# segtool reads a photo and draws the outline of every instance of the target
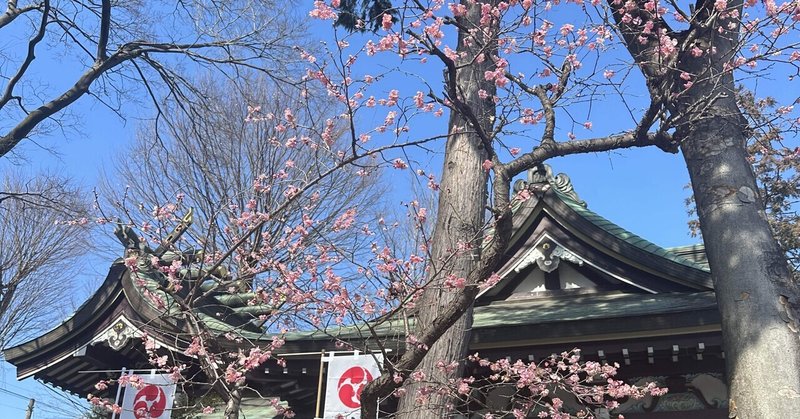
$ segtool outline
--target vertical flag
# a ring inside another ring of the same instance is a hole
[[[122,412],[119,419],[169,419],[170,417],[176,388],[176,384],[165,374],[156,374],[152,374],[140,376],[143,386],[137,389],[131,385],[126,386],[122,406]]]
[[[380,367],[379,362],[383,361],[381,355],[359,354],[344,356],[335,356],[331,353],[328,359],[328,363],[324,410],[323,419],[333,419],[342,418],[347,419],[360,418],[360,409],[361,405],[360,398],[363,388],[371,381],[380,376]]]

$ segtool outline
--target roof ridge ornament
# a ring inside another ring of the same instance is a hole
[[[134,255],[150,255],[155,256],[168,263],[177,258],[184,255],[169,250],[173,245],[193,223],[193,208],[189,208],[186,214],[182,217],[174,228],[154,251],[147,245],[145,240],[139,237],[132,227],[128,224],[124,223],[117,217],[114,233],[125,248],[125,258]]]
[[[554,188],[561,194],[583,207],[587,207],[587,203],[579,198],[578,194],[575,191],[570,178],[565,173],[560,173],[554,176],[551,165],[541,163],[528,170],[527,181],[523,180],[517,180],[514,185],[514,192],[517,193],[525,189],[544,184]]]

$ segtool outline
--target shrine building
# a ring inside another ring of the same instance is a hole
[[[711,276],[702,244],[668,249],[660,247],[600,216],[578,197],[567,175],[553,175],[548,165],[529,172],[527,181],[518,181],[514,190],[528,189],[532,197],[517,206],[513,218],[513,233],[497,285],[482,292],[476,300],[469,351],[488,358],[532,361],[580,347],[583,359],[620,364],[618,378],[633,383],[655,382],[670,389],[665,396],[625,401],[609,415],[624,414],[627,419],[727,418],[727,393],[720,321]],[[70,318],[43,335],[5,350],[5,359],[16,366],[18,379],[32,377],[83,398],[90,393],[114,399],[114,387],[99,393],[94,386],[100,380],[118,377],[121,368],[146,370],[151,368],[141,338],[146,332],[160,347],[179,356],[184,352],[173,337],[183,332],[184,325],[170,314],[171,307],[159,308],[143,294],[156,288],[134,283],[122,259],[113,262],[102,285]],[[291,332],[285,336],[286,342],[275,355],[286,360],[285,367],[270,360],[246,379],[264,397],[277,397],[301,418],[315,417],[320,389],[320,353],[340,351],[342,342],[367,350],[376,346],[364,328],[356,325],[324,332]],[[246,340],[268,343],[273,337],[252,319],[270,311],[263,306],[247,304],[251,297],[248,293],[211,292],[199,315],[209,328],[221,334],[234,330]],[[511,389],[500,386],[483,395],[479,406],[462,405],[463,417],[477,418],[488,412],[507,410]],[[270,417],[270,407],[255,395],[244,398],[243,409],[246,417]],[[382,337],[396,340],[395,350],[403,350],[402,322],[386,322],[376,330]],[[468,374],[480,373],[475,367]]]

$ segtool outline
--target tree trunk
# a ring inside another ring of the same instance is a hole
[[[697,209],[722,319],[722,332],[726,355],[731,418],[795,418],[800,410],[800,352],[797,285],[793,283],[784,255],[768,224],[758,193],[755,176],[746,154],[747,124],[736,102],[734,76],[729,66],[740,48],[740,23],[734,16],[741,16],[744,7],[741,0],[728,0],[728,18],[717,14],[713,1],[698,1],[689,31],[673,32],[666,21],[646,10],[641,0],[634,21],[623,20],[622,10],[609,3],[629,51],[646,77],[654,105],[664,106],[669,112],[691,179]],[[647,36],[642,29],[648,20],[654,23],[653,33],[666,32],[681,49],[676,56],[660,53],[658,37]],[[694,82],[689,86],[682,78],[687,76]],[[689,51],[698,47],[702,53],[694,54]]]
[[[436,223],[431,245],[432,263],[431,275],[436,277],[419,302],[416,328],[421,331],[430,326],[455,299],[458,291],[442,287],[443,281],[450,275],[465,278],[479,266],[487,197],[487,172],[482,165],[488,157],[487,148],[472,122],[477,120],[483,133],[491,133],[495,114],[495,106],[491,99],[481,99],[478,92],[482,89],[490,95],[497,93],[494,82],[485,80],[484,72],[495,68],[493,61],[488,55],[494,50],[485,46],[486,38],[476,42],[463,42],[467,34],[460,31],[457,52],[465,54],[458,64],[472,63],[457,69],[454,84],[449,79],[451,102],[456,92],[457,98],[474,117],[471,121],[463,112],[451,111],[439,197]],[[462,373],[463,367],[450,374],[445,374],[436,365],[441,361],[447,364],[463,359],[468,348],[472,318],[472,305],[465,314],[443,334],[429,350],[418,369],[425,373],[426,381],[436,385]],[[437,393],[429,394],[427,404],[417,404],[417,391],[426,386],[424,382],[407,386],[407,394],[400,400],[397,417],[412,419],[439,419],[449,416],[451,397]],[[481,16],[480,3],[462,1],[469,9],[461,21],[478,22]],[[486,53],[488,57],[481,63],[475,63],[473,59],[478,53]],[[465,245],[472,247],[452,257],[453,252]]]
[[[795,418],[800,410],[800,343],[797,310],[800,294],[788,268],[785,256],[768,223],[757,187],[755,175],[746,153],[747,123],[736,103],[734,76],[723,64],[732,60],[738,47],[738,30],[725,33],[710,29],[699,39],[717,48],[719,53],[708,58],[690,58],[687,54],[680,63],[681,70],[697,76],[698,82],[678,98],[676,111],[686,122],[678,127],[677,133],[692,183],[697,209],[722,319],[722,330],[729,386],[729,412],[731,418]]]
[[[691,124],[681,146],[691,178],[706,250],[713,275],[719,308],[722,316],[722,329],[726,358],[729,387],[730,417],[751,418],[794,418],[800,411],[800,343],[797,332],[799,326],[795,311],[798,295],[783,253],[771,231],[757,193],[755,176],[747,159],[741,116],[732,97],[720,100],[710,110],[709,117]]]

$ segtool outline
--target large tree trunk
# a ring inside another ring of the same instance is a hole
[[[479,262],[479,250],[483,213],[486,202],[486,175],[481,166],[486,154],[479,142],[471,134],[455,134],[450,137],[447,144],[445,169],[442,178],[437,220],[432,242],[433,259],[437,269],[444,268],[438,274],[439,278],[426,290],[419,304],[417,329],[429,327],[445,308],[454,301],[456,291],[442,287],[442,280],[450,274],[466,278]],[[418,369],[426,374],[426,381],[445,384],[450,376],[435,367],[438,361],[448,363],[461,358],[466,354],[472,317],[472,306],[466,313],[448,329],[441,336],[430,349]],[[430,395],[428,404],[421,405],[416,402],[416,392],[427,384],[423,382],[408,386],[406,395],[401,399],[398,410],[399,418],[441,418],[446,416],[446,404],[451,400],[436,393]],[[451,258],[451,253],[459,247],[459,243],[469,243],[475,248]]]
[[[451,111],[438,203],[437,218],[431,246],[432,262],[431,275],[435,275],[435,280],[425,292],[418,305],[417,330],[427,329],[456,298],[459,291],[444,288],[442,282],[450,275],[466,278],[479,266],[487,197],[487,172],[482,165],[488,157],[487,149],[472,123],[478,121],[484,133],[491,133],[495,112],[493,100],[479,98],[481,88],[491,96],[497,92],[494,83],[485,79],[483,72],[494,69],[493,60],[487,56],[493,52],[491,47],[485,48],[485,41],[464,43],[464,38],[468,35],[460,31],[457,52],[466,54],[458,64],[471,63],[456,70],[454,89],[448,89],[451,97],[457,91],[458,100],[472,113],[472,121],[462,112]],[[446,384],[448,379],[462,374],[461,368],[450,374],[445,374],[435,365],[442,360],[446,363],[463,359],[468,348],[472,318],[471,304],[465,314],[441,335],[425,356],[418,369],[426,374],[426,381]],[[429,395],[427,403],[422,405],[416,402],[417,390],[425,386],[424,382],[408,386],[406,395],[399,401],[398,418],[421,419],[439,419],[448,416],[450,397],[436,393]],[[480,3],[462,1],[468,8],[468,14],[461,18],[462,22],[478,22],[480,18]],[[473,58],[479,53],[487,53],[486,61],[475,64]],[[473,247],[454,256],[453,252],[466,245]]]
[[[632,12],[637,19],[626,21],[618,8],[609,2],[628,49],[646,78],[653,103],[668,110],[690,174],[698,213],[722,319],[722,331],[726,354],[731,418],[796,418],[800,409],[800,345],[797,300],[800,296],[789,272],[785,257],[769,226],[757,190],[755,176],[746,154],[747,125],[735,100],[735,80],[728,65],[736,55],[740,45],[740,23],[733,17],[719,17],[712,0],[698,1],[690,30],[675,33],[663,19],[646,10],[643,0],[636,0],[640,7]],[[659,53],[659,39],[642,32],[647,21],[655,23],[652,33],[664,32],[674,39],[680,49],[677,55]],[[726,3],[731,16],[743,13],[742,0],[732,0]],[[689,87],[681,77],[688,75],[694,83]],[[703,51],[698,55],[689,52],[695,46]],[[652,120],[646,121],[645,129],[650,127]]]
[[[746,153],[746,122],[736,102],[734,78],[730,71],[725,71],[724,63],[734,57],[738,42],[738,31],[722,33],[712,28],[701,35],[700,39],[717,48],[720,53],[710,57],[692,58],[687,55],[680,61],[681,70],[697,76],[698,82],[677,100],[677,114],[684,116],[685,123],[678,127],[677,133],[690,175],[707,254],[712,271],[721,316],[729,386],[730,418],[796,418],[800,411],[800,338],[797,332],[800,327],[797,318],[799,293],[791,275],[784,255],[768,224],[756,183],[756,179]]]
[[[754,173],[746,158],[745,139],[739,111],[729,90],[729,98],[718,101],[709,111],[708,117],[691,124],[681,146],[691,178],[705,245],[713,275],[719,308],[722,316],[722,328],[727,365],[731,417],[750,418],[783,418],[796,417],[800,411],[800,342],[795,308],[798,294],[781,248],[773,236],[758,196]]]

